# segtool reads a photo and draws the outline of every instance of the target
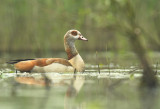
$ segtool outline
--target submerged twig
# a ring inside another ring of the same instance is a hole
[[[118,80],[114,82],[109,86],[108,85],[108,89],[112,90],[112,89],[116,87],[124,81],[128,79],[121,79],[119,80]]]
[[[46,89],[49,90],[50,88],[51,80],[45,75],[47,74],[42,73],[42,77],[44,78],[45,84]]]
[[[0,79],[2,79],[2,77],[3,73],[1,71],[0,75]]]
[[[76,79],[76,75],[77,71],[75,67],[74,72],[74,79]]]
[[[156,76],[158,72],[157,68],[158,70],[158,63],[159,65],[158,61],[156,64],[155,74]]]
[[[76,75],[77,71],[75,67],[74,72],[73,79],[71,79],[71,84],[69,85],[73,87],[74,82],[76,79]]]
[[[109,76],[110,74],[110,58],[107,58],[108,67],[109,71]]]
[[[43,73],[41,74],[44,79],[45,83],[45,86],[46,90],[44,98],[40,101],[39,108],[40,109],[45,109],[46,107],[46,105],[49,99],[50,95],[51,85],[50,87],[51,83],[51,80],[46,76],[47,75]]]
[[[20,84],[18,82],[14,81],[13,82],[11,93],[12,96],[16,96],[17,94],[17,89]]]
[[[137,68],[134,69],[130,71],[129,72],[129,73],[133,73],[135,71],[139,69]]]
[[[100,75],[100,69],[98,61],[97,52],[96,50],[96,63],[98,67],[98,71]]]

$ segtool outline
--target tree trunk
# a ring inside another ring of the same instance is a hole
[[[150,64],[149,57],[147,55],[146,50],[142,43],[141,42],[140,38],[140,34],[139,34],[134,31],[130,32],[128,32],[129,38],[131,45],[131,46],[133,50],[136,54],[140,61],[143,68],[143,75],[141,83],[141,86],[146,86],[152,88],[152,87],[156,87],[157,85],[157,79],[152,68]]]

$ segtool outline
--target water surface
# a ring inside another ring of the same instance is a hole
[[[16,74],[12,66],[5,64],[6,61],[12,58],[16,58],[18,56],[3,55],[0,59],[0,105],[2,109],[148,109],[160,109],[160,104],[158,103],[160,99],[159,94],[160,93],[159,88],[155,89],[147,90],[141,89],[139,84],[141,80],[142,75],[142,71],[141,67],[137,62],[133,56],[129,61],[128,58],[124,61],[120,63],[118,57],[117,62],[108,55],[105,61],[106,56],[105,57],[103,52],[102,54],[98,55],[103,59],[99,59],[100,69],[100,75],[95,60],[95,56],[90,56],[92,57],[83,59],[87,62],[86,67],[86,71],[83,73],[78,73],[74,75],[73,73],[63,73],[52,72],[44,74],[40,73],[20,73]],[[159,65],[156,64],[156,60],[153,63],[154,70],[157,71],[157,76],[159,80],[159,74],[160,72]],[[23,57],[22,55],[18,57]],[[30,58],[31,56],[26,57]],[[110,61],[106,61],[108,59]],[[159,58],[155,59],[158,60]],[[64,55],[58,55],[63,56]]]

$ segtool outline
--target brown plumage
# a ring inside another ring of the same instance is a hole
[[[66,66],[72,66],[66,59],[58,58],[44,58],[40,59],[32,60],[25,61],[21,61],[15,64],[15,68],[20,71],[23,72],[28,72],[32,70],[34,66],[36,66],[43,67],[53,63],[58,63],[62,64]]]
[[[67,54],[68,58],[68,60],[60,58],[49,58],[31,59],[24,59],[12,60],[8,62],[10,64],[14,64],[16,70],[18,70],[22,72],[71,72],[75,69],[80,72],[84,71],[84,64],[83,60],[79,54],[75,46],[74,42],[77,40],[80,40],[89,41],[85,38],[84,38],[78,30],[70,30],[65,34],[64,39],[64,44],[65,50]]]

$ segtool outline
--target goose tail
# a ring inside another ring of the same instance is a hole
[[[15,64],[21,61],[34,60],[36,59],[16,59],[14,60],[10,60],[5,63],[10,64]]]

